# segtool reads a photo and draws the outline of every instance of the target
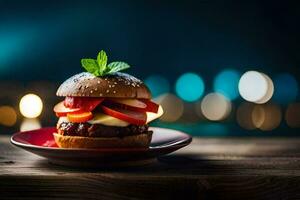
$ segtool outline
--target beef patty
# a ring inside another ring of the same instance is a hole
[[[152,134],[152,131],[148,131],[148,125],[140,125],[142,126],[135,125],[131,125],[124,127],[111,126],[107,126],[99,124],[79,123],[65,122],[61,123],[57,125],[58,134],[66,136],[72,136],[93,137],[121,137],[133,135],[144,134],[142,133]]]

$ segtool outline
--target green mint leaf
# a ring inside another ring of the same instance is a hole
[[[98,76],[100,75],[99,72],[99,67],[97,61],[94,59],[81,59],[81,63],[82,67],[86,69],[86,71],[87,71],[95,75],[98,74]]]
[[[81,59],[81,61],[82,67],[86,69],[86,71],[87,71],[95,75],[96,76],[102,76],[114,73],[119,71],[124,70],[130,67],[127,63],[123,62],[113,62],[107,65],[107,63],[108,59],[105,51],[102,50],[98,53],[96,61],[95,59],[86,58],[88,59]]]
[[[108,74],[113,73],[124,70],[130,68],[130,65],[124,62],[120,62],[116,61],[118,62],[113,62],[108,65],[107,68],[108,66],[108,71],[105,72]]]
[[[99,67],[99,72],[102,74],[106,69],[107,65],[107,61],[108,59],[105,51],[101,50],[98,54],[97,58],[97,62]]]

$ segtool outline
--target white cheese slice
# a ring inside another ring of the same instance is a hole
[[[108,126],[112,126],[125,127],[129,125],[129,123],[124,121],[111,116],[107,115],[103,113],[96,113],[92,114],[94,115],[93,119],[92,119],[87,123],[94,124],[100,124]]]
[[[57,125],[61,124],[63,122],[69,122],[68,118],[66,117],[60,117],[58,121]]]
[[[147,118],[147,122],[145,123],[148,123],[162,116],[164,112],[162,107],[160,106],[159,105],[158,111],[157,113],[147,112],[146,111]]]

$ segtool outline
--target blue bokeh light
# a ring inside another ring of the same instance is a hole
[[[283,73],[278,75],[274,78],[274,93],[273,98],[276,102],[284,104],[291,102],[295,100],[298,94],[298,84],[296,79],[291,74],[287,73]]]
[[[213,84],[214,90],[214,91],[219,93],[223,95],[229,99],[232,100],[237,98],[239,94],[238,87],[239,80],[241,75],[238,71],[231,69],[225,69],[218,74],[214,80],[214,86]]]
[[[181,98],[186,101],[192,102],[197,100],[203,95],[205,87],[203,80],[200,76],[194,73],[185,73],[179,77],[176,83],[176,87],[175,88],[177,95]]]
[[[167,93],[170,91],[170,84],[167,79],[159,75],[153,75],[148,77],[144,81],[146,85],[147,85],[151,92],[153,97],[157,97],[162,94]]]

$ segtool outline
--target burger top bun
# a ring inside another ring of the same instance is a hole
[[[57,96],[92,97],[99,97],[122,98],[136,98],[151,99],[151,94],[149,90],[145,84],[140,80],[130,75],[125,73],[117,72],[111,75],[101,76],[103,77],[98,77],[88,72],[82,72],[71,77],[61,84],[57,91]]]

